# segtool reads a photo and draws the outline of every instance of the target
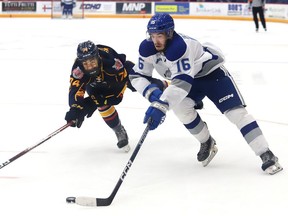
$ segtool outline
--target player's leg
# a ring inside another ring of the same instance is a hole
[[[207,93],[207,97],[212,100],[217,107],[231,122],[237,126],[245,140],[257,156],[260,156],[263,162],[262,167],[263,170],[269,172],[272,174],[282,170],[282,168],[278,166],[278,160],[269,149],[268,143],[261,130],[257,122],[253,116],[249,114],[245,108],[245,104],[243,98],[234,81],[231,76],[225,68],[226,67],[222,67],[214,71],[212,75],[215,77],[214,81],[209,81],[210,90]],[[265,157],[260,155],[265,155]],[[275,165],[275,167],[271,167]]]
[[[262,170],[270,174],[275,174],[283,169],[279,163],[277,158],[272,152],[269,148],[268,143],[261,130],[257,122],[247,111],[243,106],[239,106],[229,110],[225,112],[225,116],[234,124],[235,124],[242,134],[245,140],[258,157],[260,156],[262,163]]]
[[[263,27],[265,31],[267,31],[265,18],[264,13],[264,11],[262,7],[260,11],[259,9],[259,16],[262,26]]]
[[[73,17],[73,4],[69,5],[68,4],[67,14],[69,19],[72,19]]]
[[[116,106],[105,105],[107,106],[98,107],[98,110],[100,114],[105,122],[115,133],[117,137],[118,142],[117,144],[118,148],[122,149],[126,152],[129,152],[130,148],[130,147],[128,144],[128,136],[126,131],[124,127],[121,123],[118,113],[115,107]]]
[[[256,32],[258,32],[259,26],[257,13],[258,13],[257,7],[252,7],[252,9],[253,19],[255,24]]]
[[[216,146],[216,144],[215,140],[211,137],[210,133],[206,124],[201,118],[199,114],[196,111],[194,107],[195,105],[195,101],[190,98],[186,97],[182,102],[173,108],[173,111],[178,118],[184,125],[189,132],[200,142],[200,149],[197,155],[198,162],[202,162],[203,166],[207,166],[216,154],[218,150]]]

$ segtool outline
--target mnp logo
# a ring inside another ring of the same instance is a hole
[[[139,3],[133,2],[135,3],[116,3],[116,13],[119,14],[151,14],[151,3]]]
[[[140,11],[144,10],[146,5],[144,4],[146,3],[124,3],[122,9],[124,11]]]

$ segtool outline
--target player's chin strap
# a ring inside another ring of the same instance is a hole
[[[146,127],[134,151],[121,174],[119,179],[117,183],[112,192],[108,198],[104,198],[84,197],[85,196],[77,197],[67,197],[66,200],[67,203],[75,203],[79,205],[86,206],[108,206],[111,204],[119,189],[133,163],[133,162],[139,151],[149,131],[151,120],[152,119],[149,119]]]

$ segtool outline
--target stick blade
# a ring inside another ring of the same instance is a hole
[[[97,203],[96,198],[83,196],[79,196],[81,197],[76,197],[75,199],[75,203],[82,206],[89,206],[94,207],[92,206],[97,206]]]
[[[68,197],[66,198],[66,202],[70,204],[74,204],[75,203],[82,206],[89,206],[93,207],[98,206],[108,206],[112,203],[112,199],[110,197],[108,198],[97,198],[84,196],[81,196],[77,197]]]
[[[112,203],[112,199],[110,197],[108,198],[98,198],[82,196],[80,197],[76,197],[75,199],[75,203],[82,206],[89,206],[93,207],[98,206],[108,206]]]
[[[111,196],[107,198],[98,198],[96,199],[97,205],[98,206],[108,206],[112,203],[113,199],[112,197],[111,199]]]

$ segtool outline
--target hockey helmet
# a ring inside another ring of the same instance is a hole
[[[82,64],[81,67],[82,68],[84,73],[94,77],[98,76],[100,73],[100,59],[99,55],[98,48],[94,43],[88,40],[79,44],[77,48],[77,60]]]
[[[173,18],[167,13],[158,13],[151,17],[151,18],[148,23],[147,28],[147,32],[149,35],[153,33],[164,33],[167,35],[168,39],[171,39],[173,35],[174,29],[175,27]]]

